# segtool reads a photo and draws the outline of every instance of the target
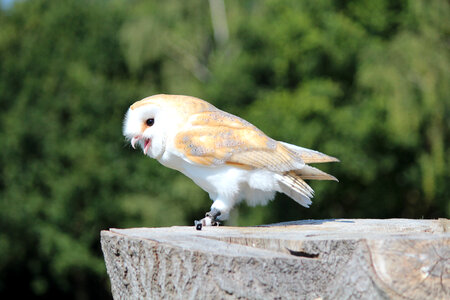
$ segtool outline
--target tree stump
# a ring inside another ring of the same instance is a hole
[[[207,227],[200,231],[190,227],[114,229],[101,232],[101,243],[111,284],[113,297],[117,299],[158,299],[162,298],[181,299],[450,299],[450,221],[446,219],[430,220],[390,219],[383,220],[369,219],[335,219],[331,220],[307,220],[253,227]]]

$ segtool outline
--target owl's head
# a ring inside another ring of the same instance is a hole
[[[156,99],[150,99],[153,97],[149,97],[132,104],[126,113],[123,125],[123,133],[127,140],[129,140],[134,149],[138,144],[145,154],[153,158],[158,158],[164,153],[168,131],[170,128],[171,115],[170,110],[170,106],[165,105]]]
[[[123,127],[123,134],[130,142],[133,148],[138,144],[142,149],[144,154],[157,159],[161,157],[165,150],[167,142],[171,140],[183,127],[191,115],[204,111],[216,110],[216,108],[207,102],[197,98],[193,97],[178,95],[168,95],[160,94],[145,98],[132,104],[125,115]]]

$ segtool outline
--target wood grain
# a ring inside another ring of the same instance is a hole
[[[450,246],[449,219],[429,220],[391,219],[385,220],[339,219],[335,220],[309,220],[254,227],[208,227],[198,232],[192,227],[114,229],[101,232],[101,241],[108,273],[111,281],[112,293],[115,299],[331,299],[450,299]]]

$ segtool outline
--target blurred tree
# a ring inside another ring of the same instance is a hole
[[[121,119],[129,104],[151,92],[147,84],[153,89],[157,78],[151,82],[137,81],[129,72],[121,51],[119,35],[124,18],[121,4],[104,6],[104,1],[31,1],[16,4],[11,11],[2,12],[0,46],[0,92],[2,149],[0,159],[0,225],[2,229],[0,236],[0,250],[2,255],[0,292],[13,296],[70,297],[84,299],[88,296],[108,298],[105,269],[99,246],[99,231],[106,228],[145,224],[149,226],[185,224],[185,214],[194,214],[188,210],[195,206],[195,198],[207,200],[196,187],[173,180],[174,188],[168,193],[162,192],[167,188],[161,184],[173,176],[173,172],[155,165],[141,156],[130,156],[121,133]],[[193,202],[185,202],[187,208],[174,209],[187,196],[194,198]]]
[[[189,94],[209,100],[220,108],[244,117],[275,138],[319,150],[342,159],[342,163],[319,166],[340,178],[341,183],[313,182],[317,197],[308,211],[281,194],[267,207],[250,208],[241,204],[234,212],[228,224],[248,225],[306,218],[365,217],[383,218],[390,217],[450,217],[450,149],[450,95],[449,6],[446,0],[314,1],[302,0],[225,2],[225,7],[211,9],[207,1],[104,1],[73,0],[53,1],[16,1],[13,7],[0,11],[0,254],[0,297],[88,299],[110,298],[107,278],[99,245],[99,231],[111,227],[188,225],[211,205],[207,194],[182,175],[166,168],[134,151],[122,140],[121,125],[123,115],[131,102],[155,93]],[[227,39],[218,38],[211,17],[217,9],[227,14]]]

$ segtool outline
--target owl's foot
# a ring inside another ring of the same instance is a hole
[[[217,218],[221,215],[221,212],[220,211],[216,209],[212,209],[211,211],[206,213],[205,218],[202,219],[198,221],[194,221],[194,224],[197,230],[201,230],[203,226],[219,226],[220,224]]]

